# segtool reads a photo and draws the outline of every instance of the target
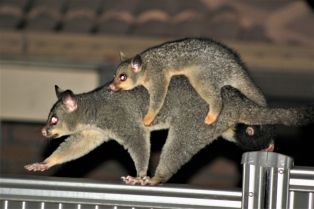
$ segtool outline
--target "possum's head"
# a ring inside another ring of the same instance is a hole
[[[140,55],[136,55],[136,56],[130,59],[126,59],[123,53],[120,53],[121,62],[117,68],[116,71],[113,81],[109,84],[109,89],[113,91],[126,90],[130,90],[142,84],[143,77],[142,68],[142,59]]]
[[[250,150],[251,151],[268,149],[268,148],[273,142],[275,134],[275,127],[271,125],[255,125],[237,124],[236,129],[234,138],[235,137],[237,144],[241,147],[246,150]]]
[[[42,132],[43,136],[50,138],[57,138],[63,136],[72,134],[76,132],[78,124],[78,116],[77,112],[78,102],[76,97],[71,90],[62,91],[58,86],[55,86],[55,89],[58,100],[52,108],[48,117],[47,124],[42,128]]]

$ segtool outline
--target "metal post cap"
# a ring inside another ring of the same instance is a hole
[[[293,160],[291,157],[281,154],[273,152],[260,151],[257,151],[253,152],[247,152],[242,155],[242,159],[241,163],[244,164],[254,165],[258,166],[267,167],[273,167],[286,169],[290,169],[293,165]]]

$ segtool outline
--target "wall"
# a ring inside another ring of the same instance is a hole
[[[78,69],[71,67],[63,67],[44,64],[20,63],[1,63],[0,73],[1,77],[0,112],[0,118],[7,120],[41,121],[45,121],[49,110],[56,99],[55,94],[54,85],[56,84],[63,88],[71,88],[74,92],[78,93],[90,90],[96,88],[98,85],[98,75],[96,69]]]

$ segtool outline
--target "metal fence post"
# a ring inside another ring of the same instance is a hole
[[[242,198],[242,209],[260,209],[264,208],[273,209],[283,209],[288,208],[289,180],[289,171],[293,164],[293,160],[290,157],[276,153],[268,152],[249,152],[242,155],[243,173]]]

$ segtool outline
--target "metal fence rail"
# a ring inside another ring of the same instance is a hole
[[[232,208],[241,208],[241,191],[232,191],[212,190],[189,187],[176,186],[172,187],[160,186],[156,187],[148,186],[134,186],[115,184],[106,184],[94,181],[53,178],[43,178],[39,179],[37,178],[0,178],[0,194],[1,204],[0,208],[9,209],[79,209],[87,208],[91,209],[116,208],[114,209],[125,208],[219,208],[223,209]]]
[[[305,167],[299,167],[295,168],[290,171],[289,194],[289,209],[296,208],[300,208],[313,209],[314,207],[314,170],[313,168]]]
[[[0,209],[98,209],[111,208],[115,209],[128,208],[188,208],[229,209],[234,208],[253,209],[260,209],[264,208],[271,209],[314,209],[314,168],[304,167],[293,167],[293,160],[289,157],[277,153],[259,152],[250,152],[244,154],[242,159],[243,167],[243,182],[242,191],[232,190],[219,190],[179,185],[147,186],[134,186],[119,184],[105,184],[100,182],[83,179],[74,179],[54,178],[32,177],[22,178],[4,177],[0,178]]]
[[[243,168],[243,198],[242,200],[243,204],[243,208],[256,209],[254,208],[260,209],[264,208],[271,209],[278,209],[287,208],[288,204],[289,173],[291,168],[293,164],[293,160],[289,157],[277,153],[267,152],[251,152],[249,153],[245,153],[242,158]]]
[[[260,209],[264,208],[271,209],[314,209],[314,199],[313,195],[314,191],[314,168],[306,167],[293,167],[293,161],[290,157],[276,153],[259,152],[244,153],[242,160],[243,166],[243,186],[242,190],[243,194],[242,203],[242,208],[249,209]]]

